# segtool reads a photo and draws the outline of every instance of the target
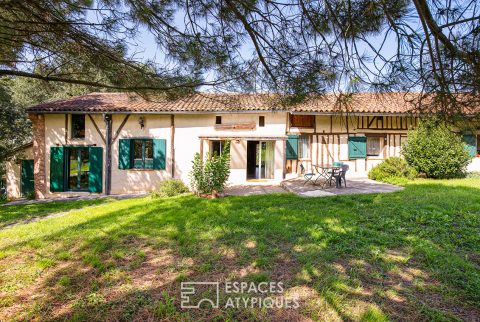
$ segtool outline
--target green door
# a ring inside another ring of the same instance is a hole
[[[21,165],[21,192],[22,196],[26,196],[34,192],[34,170],[33,172],[34,164],[34,160],[22,160]]]

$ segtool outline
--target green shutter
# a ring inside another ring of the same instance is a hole
[[[164,139],[153,139],[153,168],[156,169],[162,169],[162,170],[166,169],[166,140]]]
[[[102,192],[103,164],[103,148],[99,147],[89,147],[89,167],[88,184],[88,188],[89,192],[100,193]]]
[[[359,159],[366,158],[366,142],[367,138],[364,136],[350,136],[348,139],[348,153],[349,159]]]
[[[471,134],[467,134],[463,135],[463,141],[468,152],[470,157],[475,157],[477,148],[476,145],[476,136]]]
[[[31,193],[34,192],[34,160],[22,160],[21,163],[21,192],[22,196],[27,196]]]
[[[120,139],[119,142],[119,161],[118,165],[119,169],[128,169],[132,168],[131,147],[131,139]]]
[[[286,144],[286,159],[289,160],[297,160],[298,158],[298,139],[299,135],[288,135],[288,138]]]
[[[51,147],[50,152],[50,192],[60,192],[64,191],[64,171],[65,167],[64,165],[65,151],[64,147]]]

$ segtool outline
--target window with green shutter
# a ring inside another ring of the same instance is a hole
[[[131,147],[132,155],[132,167],[136,169],[153,169],[153,139],[132,139]]]
[[[468,152],[470,157],[476,157],[477,152],[476,139],[476,135],[470,134],[464,134],[463,137],[463,141]]]
[[[348,153],[349,159],[359,159],[366,158],[367,154],[366,152],[367,150],[366,144],[367,140],[368,139],[364,136],[350,136],[348,139]]]
[[[133,138],[129,139],[119,139],[119,169],[155,169],[162,170],[166,169],[166,139],[154,139]]]
[[[288,135],[288,138],[286,142],[286,159],[289,160],[297,160],[298,158],[298,139],[299,135]]]

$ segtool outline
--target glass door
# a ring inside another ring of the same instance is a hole
[[[274,147],[275,141],[260,141],[257,146],[256,161],[256,179],[274,179]]]
[[[84,191],[88,190],[89,165],[89,152],[88,147],[68,147],[68,163],[67,167],[68,171],[68,190]]]

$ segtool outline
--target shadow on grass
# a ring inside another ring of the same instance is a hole
[[[423,183],[407,186],[404,191],[390,194],[343,196],[324,198],[302,198],[287,194],[227,198],[216,200],[207,200],[189,196],[160,200],[149,199],[122,201],[96,208],[89,218],[64,218],[64,224],[53,225],[61,218],[49,219],[49,222],[32,224],[41,226],[40,233],[29,235],[27,225],[20,237],[3,243],[4,263],[11,261],[20,268],[38,263],[40,257],[51,261],[34,279],[36,285],[23,284],[3,298],[5,312],[3,318],[78,319],[112,319],[117,320],[148,319],[208,320],[214,319],[277,320],[281,319],[374,320],[391,319],[414,320],[449,320],[455,318],[471,321],[480,318],[480,278],[479,274],[480,218],[480,192],[478,188],[462,186],[448,187],[442,184]],[[298,310],[224,309],[180,310],[180,281],[227,281],[282,281],[287,291],[303,300]],[[16,311],[11,303],[21,298],[25,301]]]
[[[101,204],[112,201],[111,199],[103,198],[99,199],[86,200],[49,202],[35,203],[23,205],[2,205],[0,202],[0,229],[13,224],[24,223],[49,215],[68,211]]]

